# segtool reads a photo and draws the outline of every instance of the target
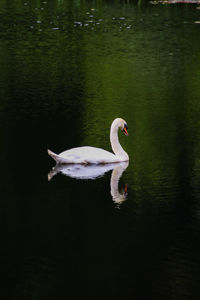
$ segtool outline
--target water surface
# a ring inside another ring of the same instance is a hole
[[[198,39],[200,12],[195,5],[168,5],[126,1],[3,1],[0,6],[0,126],[1,198],[0,202],[1,240],[0,262],[1,266],[1,299],[52,299],[77,298],[83,296],[94,298],[119,296],[124,299],[199,299],[200,264],[199,253],[200,199],[200,150],[200,103],[199,51],[200,43]],[[101,147],[110,151],[109,132],[111,122],[116,117],[122,117],[127,121],[129,128],[129,138],[119,132],[120,141],[130,157],[129,165],[124,169],[117,185],[111,190],[112,168],[97,178],[80,180],[59,172],[48,182],[48,175],[55,163],[46,153],[47,147],[57,153],[72,147],[86,145]],[[114,201],[117,192],[123,196],[123,202]]]

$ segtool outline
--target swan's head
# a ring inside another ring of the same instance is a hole
[[[114,129],[115,127],[115,130],[119,128],[128,136],[128,130],[127,132],[128,126],[126,122],[126,121],[121,118],[116,118],[113,122],[111,128],[112,128]]]
[[[124,120],[120,118],[118,120],[119,126],[123,132],[124,132],[126,136],[128,136],[128,132],[127,129],[128,131],[128,126],[125,120]]]

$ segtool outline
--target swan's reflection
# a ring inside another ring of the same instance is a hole
[[[121,193],[119,192],[118,187],[119,181],[124,171],[125,171],[129,164],[128,162],[124,162],[116,165],[112,172],[110,183],[110,192],[114,203],[118,204],[118,206],[122,204],[126,199],[127,195],[127,183],[125,186],[124,190],[121,191]]]
[[[48,180],[50,181],[56,174],[61,173],[67,176],[78,179],[95,179],[102,176],[107,172],[113,169],[110,182],[110,192],[113,200],[118,206],[123,203],[126,199],[127,195],[127,184],[120,194],[118,187],[119,181],[124,171],[125,171],[129,164],[129,162],[120,162],[122,163],[118,163],[99,165],[93,165],[69,164],[65,165],[59,164],[52,168],[48,175]]]

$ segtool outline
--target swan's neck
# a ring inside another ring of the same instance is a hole
[[[119,126],[114,121],[112,125],[111,124],[110,136],[110,140],[112,149],[115,155],[121,159],[122,160],[129,160],[128,154],[126,153],[122,147],[119,142],[118,135],[118,130]]]

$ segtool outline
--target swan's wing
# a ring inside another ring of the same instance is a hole
[[[62,160],[66,160],[66,162],[77,163],[89,163],[96,164],[103,163],[112,163],[117,161],[116,157],[114,154],[102,149],[94,147],[86,146],[84,147],[80,147],[71,149],[63,152],[58,155],[61,159]]]

